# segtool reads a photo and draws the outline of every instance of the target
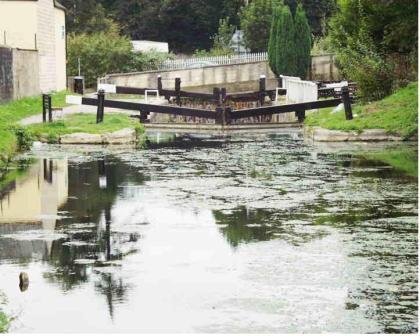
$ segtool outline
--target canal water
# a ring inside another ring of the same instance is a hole
[[[220,136],[181,134],[152,134],[144,149],[124,148],[65,147],[42,145],[22,157],[14,179],[3,185],[0,204],[0,288],[4,302],[0,306],[12,319],[11,332],[171,332],[378,333],[383,332],[404,333],[417,331],[417,253],[417,179],[386,163],[370,158],[366,153],[377,151],[380,145],[333,146],[306,144],[297,131],[278,133],[242,133]],[[30,280],[28,288],[19,289],[19,272],[27,272]]]

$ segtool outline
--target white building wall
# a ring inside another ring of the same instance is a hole
[[[39,72],[40,88],[42,92],[47,92],[56,90],[56,60],[55,56],[56,52],[55,41],[55,10],[53,0],[37,0],[38,6],[37,13],[38,11],[37,34],[37,43],[39,54]]]
[[[54,8],[55,16],[55,49],[56,69],[56,73],[55,80],[56,78],[55,90],[64,90],[66,87],[66,44],[65,17],[65,13],[62,9]]]

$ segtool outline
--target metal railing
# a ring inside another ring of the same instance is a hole
[[[259,53],[252,53],[222,56],[204,57],[189,58],[185,59],[167,60],[160,65],[157,70],[173,70],[195,68],[200,68],[209,66],[228,65],[246,63],[268,61],[268,56],[267,52],[261,52]]]

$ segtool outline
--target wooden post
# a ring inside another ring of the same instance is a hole
[[[158,75],[157,80],[157,88],[159,92],[160,95],[160,91],[163,89],[162,81],[162,79],[161,75]]]
[[[148,119],[149,112],[147,111],[140,111],[140,122],[143,123],[149,123],[150,121]]]
[[[227,92],[226,88],[221,88],[220,92],[221,96],[221,103],[224,104],[226,99],[227,93]]]
[[[259,81],[259,100],[260,106],[263,106],[265,101],[266,89],[266,77],[265,75],[261,75]]]
[[[305,118],[305,109],[302,109],[295,112],[296,117],[297,115],[298,121],[299,122],[303,122]]]
[[[344,105],[346,120],[352,120],[353,118],[351,103],[350,97],[349,94],[349,88],[346,86],[341,89],[342,99],[343,105]]]
[[[99,123],[103,122],[104,114],[104,107],[105,95],[105,91],[103,90],[99,90],[97,96],[98,96],[97,115],[96,122]]]
[[[224,125],[224,112],[225,110],[219,106],[216,109],[216,116],[215,123],[220,125]]]
[[[180,94],[181,88],[181,78],[177,77],[176,79],[175,77],[175,87],[176,97],[176,101],[178,106],[181,106],[181,98]]]
[[[219,107],[221,106],[221,93],[219,88],[215,87],[214,89],[213,87],[213,93],[214,99],[218,108]]]
[[[225,110],[225,123],[226,125],[230,125],[231,123],[231,116],[232,108],[230,107],[226,107]]]
[[[42,95],[43,111],[42,116],[44,124],[47,120],[47,113],[48,115],[48,121],[51,122],[52,120],[52,112],[51,99],[51,95],[49,94],[44,94]]]

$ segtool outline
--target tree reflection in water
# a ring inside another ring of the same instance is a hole
[[[136,184],[142,184],[145,179],[137,170],[109,156],[106,160],[102,159],[69,166],[68,171],[68,200],[59,210],[61,213],[73,215],[59,219],[56,226],[56,231],[65,233],[68,238],[53,241],[48,262],[53,266],[51,271],[45,273],[44,277],[55,283],[60,284],[63,290],[69,291],[94,277],[95,288],[106,296],[110,315],[113,316],[113,301],[123,298],[128,287],[120,277],[114,273],[107,273],[106,266],[115,265],[111,263],[122,259],[126,252],[122,251],[124,244],[138,242],[138,234],[117,232],[112,232],[112,207],[118,195],[118,188],[122,183],[132,182]]]

